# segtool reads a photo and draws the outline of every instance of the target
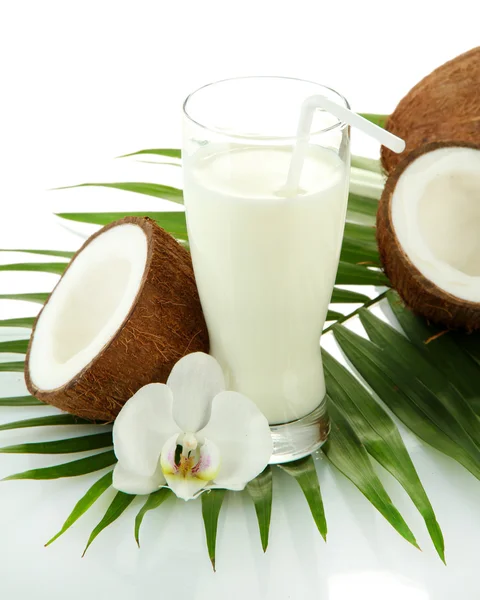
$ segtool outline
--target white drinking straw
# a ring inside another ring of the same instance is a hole
[[[366,133],[396,153],[401,153],[405,148],[405,141],[383,129],[352,111],[336,103],[322,95],[314,95],[307,98],[302,104],[300,118],[298,123],[296,143],[293,152],[286,184],[286,189],[291,192],[295,192],[298,188],[301,174],[308,146],[314,112],[319,108],[327,111],[343,122]]]

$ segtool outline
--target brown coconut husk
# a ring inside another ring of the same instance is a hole
[[[141,227],[147,236],[148,246],[146,266],[140,287],[129,313],[120,328],[104,349],[79,373],[62,387],[52,390],[40,390],[31,379],[29,369],[30,350],[35,341],[36,324],[41,317],[40,313],[34,326],[25,363],[25,376],[28,389],[33,396],[72,414],[91,420],[112,421],[129,398],[144,385],[154,382],[165,383],[173,366],[182,356],[195,351],[209,352],[209,343],[207,329],[200,303],[189,253],[150,218],[127,217],[108,225],[90,238],[75,255],[66,272],[86,246],[109,229],[128,223]]]
[[[465,147],[480,150],[480,145],[451,141],[449,142],[433,142],[411,152],[397,167],[387,180],[378,208],[376,234],[381,260],[384,270],[392,285],[410,309],[417,314],[427,318],[430,322],[441,325],[448,329],[463,329],[469,331],[480,329],[480,303],[470,302],[452,295],[439,287],[426,278],[416,267],[405,252],[398,239],[393,225],[391,205],[394,191],[400,177],[411,163],[415,161],[421,155],[434,150],[447,147]]]
[[[442,65],[416,84],[400,102],[388,120],[386,126],[387,130],[405,140],[407,149],[398,155],[382,145],[381,158],[383,167],[387,174],[391,173],[401,160],[418,147],[434,141],[456,141],[480,143],[480,45]]]

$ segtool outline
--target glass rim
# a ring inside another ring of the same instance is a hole
[[[206,125],[194,119],[188,111],[187,106],[193,97],[198,93],[205,89],[219,84],[236,81],[247,80],[265,80],[270,79],[304,83],[315,85],[331,92],[343,101],[346,108],[351,109],[349,102],[345,97],[334,89],[314,81],[294,77],[270,75],[248,75],[221,79],[203,85],[189,94],[184,101],[182,107],[184,116],[191,122],[197,126],[207,131],[223,135],[230,138],[249,140],[276,141],[290,141],[298,139],[298,135],[282,136],[276,136],[272,135],[260,136],[256,134],[246,134],[231,132],[227,132],[223,129]],[[349,125],[345,122],[337,119],[337,122],[327,127],[310,132],[310,136],[317,136],[337,129],[342,130]],[[300,105],[299,107],[299,117],[300,115]]]

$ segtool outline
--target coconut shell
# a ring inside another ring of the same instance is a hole
[[[398,155],[382,145],[381,160],[386,173],[390,174],[403,158],[418,147],[434,141],[455,141],[480,143],[480,47],[476,47],[439,67],[413,87],[401,101],[388,120],[386,126],[387,130],[405,140],[407,149]]]
[[[433,142],[415,150],[406,157],[389,177],[380,200],[377,215],[376,235],[381,260],[384,270],[392,285],[410,309],[415,313],[426,318],[431,322],[443,326],[448,329],[463,329],[469,331],[480,329],[480,303],[470,302],[452,295],[439,287],[424,276],[406,254],[398,239],[393,225],[392,212],[392,197],[399,179],[410,164],[423,154],[438,149],[448,147],[467,147],[480,150],[480,145],[457,142]]]
[[[184,355],[198,351],[209,352],[209,343],[207,329],[200,303],[189,253],[150,218],[126,217],[107,226],[99,231],[86,242],[73,258],[67,270],[86,246],[109,229],[128,223],[141,227],[147,236],[148,245],[146,266],[139,290],[130,310],[121,327],[103,350],[79,373],[65,385],[54,390],[42,390],[35,386],[30,377],[29,368],[30,349],[35,339],[36,324],[41,317],[40,313],[33,329],[25,364],[25,375],[27,387],[32,395],[69,413],[91,420],[112,421],[125,403],[137,390],[148,383],[156,382],[165,383],[175,363]]]

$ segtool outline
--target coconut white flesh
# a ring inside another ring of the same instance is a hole
[[[147,238],[141,227],[131,224],[123,224],[108,230],[90,243],[77,257],[63,277],[43,311],[36,327],[30,355],[30,376],[34,385],[43,390],[52,390],[64,385],[69,381],[94,359],[108,343],[121,326],[131,308],[140,286],[147,259]]]
[[[467,301],[480,302],[480,150],[458,147],[445,147],[421,155],[408,166],[398,180],[391,202],[393,226],[399,241],[411,261],[426,278],[448,293]]]

